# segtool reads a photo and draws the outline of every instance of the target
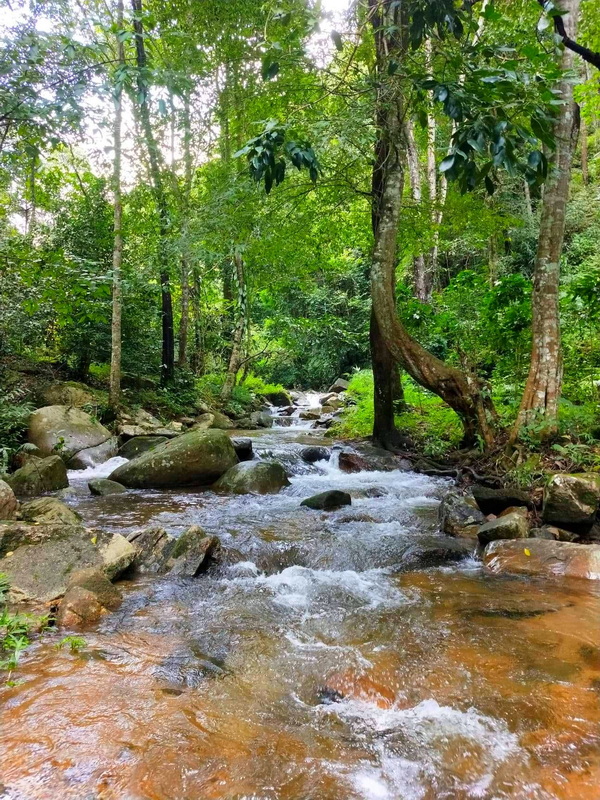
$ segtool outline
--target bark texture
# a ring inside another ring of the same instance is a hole
[[[517,420],[511,438],[512,442],[516,439],[523,426],[534,423],[539,424],[539,434],[543,439],[556,433],[558,409],[562,384],[562,366],[559,309],[560,262],[564,238],[565,222],[573,155],[577,141],[578,127],[578,109],[573,97],[573,81],[566,75],[557,86],[564,104],[558,107],[558,116],[554,125],[555,149],[550,158],[549,177],[544,187],[538,245],[534,268],[532,302],[532,346],[530,368]],[[564,0],[561,7],[566,13],[564,20],[569,37],[576,36],[580,0]],[[565,70],[573,70],[574,52],[565,47],[560,66]]]
[[[229,399],[233,390],[238,372],[243,362],[244,336],[248,328],[248,309],[244,262],[241,254],[236,252],[233,259],[234,267],[234,278],[238,289],[237,310],[237,315],[233,335],[231,353],[226,377],[221,394],[221,399],[225,401]]]

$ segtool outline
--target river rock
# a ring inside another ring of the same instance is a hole
[[[191,428],[192,431],[199,430],[206,430],[212,427],[213,423],[215,419],[215,414],[207,412],[199,415],[195,420]]]
[[[231,439],[232,444],[240,462],[253,460],[253,445],[251,437],[236,437]]]
[[[33,458],[25,465],[8,477],[7,481],[16,495],[27,496],[33,496],[52,491],[60,490],[69,486],[65,464],[58,454],[44,459]]]
[[[338,490],[329,490],[310,497],[302,501],[300,505],[316,510],[332,511],[351,504],[351,497],[348,493]]]
[[[115,481],[107,479],[96,479],[88,482],[88,487],[92,495],[99,496],[106,496],[124,493],[127,491],[126,487]]]
[[[79,408],[86,406],[95,405],[96,399],[90,388],[86,385],[82,383],[72,382],[65,382],[63,383],[55,383],[44,388],[41,393],[41,398],[45,406],[63,405],[64,406],[73,406]]]
[[[159,574],[165,571],[166,564],[177,540],[162,527],[152,527],[132,534],[127,538],[136,549],[136,554],[133,564],[134,569],[141,573]]]
[[[165,568],[166,574],[175,577],[195,577],[207,568],[210,562],[216,555],[220,545],[219,537],[206,535],[199,526],[192,526],[181,535],[174,544]]]
[[[482,512],[486,516],[490,514],[498,515],[509,507],[524,506],[530,509],[534,507],[530,497],[526,493],[514,488],[493,489],[488,487],[475,485],[472,490],[473,496]]]
[[[569,529],[573,528],[577,530],[589,528],[593,525],[600,503],[600,474],[592,473],[583,473],[579,474],[559,474],[553,475],[545,490],[542,516],[545,522]]]
[[[309,446],[304,448],[303,448],[300,454],[302,459],[306,462],[312,464],[318,461],[323,460],[328,461],[330,456],[330,452],[329,448],[322,446]]]
[[[93,533],[80,525],[69,526],[62,523],[49,525],[23,525],[5,533],[12,545],[9,553],[4,549],[5,541],[0,542],[0,547],[6,554],[0,561],[0,572],[7,574],[11,587],[11,597],[15,600],[48,602],[60,597],[65,593],[69,579],[74,571],[87,567],[100,567],[108,579],[112,580],[130,566],[136,553],[135,548],[120,534]]]
[[[4,480],[0,480],[0,520],[15,520],[18,508],[18,502],[12,489]]]
[[[543,527],[532,529],[529,536],[536,538],[558,541],[572,542],[579,539],[579,534],[549,525],[543,525]]]
[[[99,465],[116,456],[118,452],[118,438],[112,437],[105,442],[95,447],[82,450],[70,459],[67,465],[69,469],[77,470],[81,470]]]
[[[347,473],[356,473],[369,470],[369,464],[364,458],[357,453],[350,450],[343,450],[339,455],[339,460],[338,464],[341,471]]]
[[[95,447],[107,441],[112,435],[109,430],[88,414],[80,409],[63,405],[54,405],[41,408],[33,412],[29,419],[28,440],[39,448],[45,456],[59,452],[66,462],[80,451]]]
[[[262,411],[256,411],[251,414],[249,419],[252,424],[263,428],[269,428],[273,426],[273,417],[266,412]],[[241,420],[240,423],[241,426]]]
[[[117,455],[123,458],[132,459],[168,441],[168,437],[149,435],[141,435],[127,440],[119,449]]]
[[[338,378],[329,388],[328,392],[338,394],[347,390],[349,386],[349,382],[342,378]]]
[[[113,585],[99,568],[88,568],[77,571],[70,577],[65,595],[61,603],[57,617],[57,624],[61,627],[75,628],[85,624],[90,624],[98,621],[107,610],[113,611],[118,609],[122,601],[122,595],[118,588]]]
[[[131,488],[165,488],[183,486],[205,486],[211,484],[238,462],[237,456],[229,438],[225,432],[218,430],[188,432],[155,448],[120,466],[108,478]]]
[[[479,526],[485,522],[485,518],[471,493],[463,495],[457,492],[449,492],[443,499],[439,508],[439,520],[443,532],[450,536],[472,538],[477,537]]]
[[[477,534],[480,544],[486,545],[493,541],[501,539],[521,539],[529,537],[529,525],[525,516],[522,513],[514,512],[495,519],[480,526]]]
[[[23,504],[21,508],[21,516],[24,521],[49,524],[59,523],[63,523],[67,525],[76,525],[80,523],[81,517],[78,513],[69,508],[67,505],[57,498],[53,497],[44,497]]]
[[[292,402],[291,396],[288,393],[288,392],[282,389],[283,390],[272,391],[274,392],[268,392],[263,395],[268,402],[277,407],[290,406]]]
[[[321,408],[314,408],[312,409],[306,409],[300,412],[299,417],[302,420],[310,421],[314,421],[319,419],[321,415]]]
[[[491,572],[536,575],[547,577],[557,576],[583,578],[600,581],[600,545],[586,545],[529,538],[525,541],[494,541],[486,547],[483,556],[484,565]]]
[[[286,472],[281,464],[275,461],[265,461],[244,462],[237,464],[227,471],[215,484],[213,488],[217,491],[239,494],[253,493],[260,494],[277,494],[282,488],[291,485]]]
[[[212,412],[213,420],[210,427],[214,429],[227,430],[232,430],[235,426],[233,422],[229,417],[224,414],[220,412],[216,411]]]

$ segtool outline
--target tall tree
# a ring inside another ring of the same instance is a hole
[[[112,295],[111,356],[109,393],[109,401],[112,408],[117,409],[120,403],[122,341],[122,296],[121,273],[123,254],[122,216],[123,212],[121,190],[122,128],[123,71],[125,67],[125,51],[123,38],[124,16],[124,0],[117,0],[116,30],[116,39],[118,70],[114,91],[114,115],[113,138],[114,155],[112,183],[114,210],[113,280]]]
[[[137,73],[137,97],[139,105],[139,117],[148,157],[151,184],[158,215],[159,229],[159,241],[158,256],[161,290],[162,346],[161,375],[163,383],[168,383],[173,379],[175,360],[175,344],[173,311],[168,250],[168,240],[170,229],[170,216],[168,202],[162,175],[162,158],[151,120],[149,98],[148,67],[145,43],[142,0],[132,0],[133,22],[135,37]]]
[[[565,47],[560,61],[564,74],[557,88],[562,103],[558,108],[554,129],[555,148],[550,159],[550,174],[544,188],[538,245],[534,269],[532,304],[532,349],[529,373],[512,437],[513,442],[524,425],[535,421],[541,423],[540,434],[545,437],[555,433],[562,382],[562,365],[559,308],[560,263],[564,237],[566,213],[573,156],[577,140],[579,116],[573,93],[573,71],[575,57],[572,49]],[[572,41],[577,34],[580,0],[563,0],[565,35]]]

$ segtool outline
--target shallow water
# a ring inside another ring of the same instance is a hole
[[[224,563],[195,581],[148,578],[121,584],[126,597],[122,608],[85,633],[86,645],[80,653],[54,649],[60,634],[49,634],[27,652],[16,677],[22,682],[1,692],[0,775],[7,798],[199,800],[222,798],[345,800],[468,798],[600,799],[600,591],[588,582],[548,582],[486,576],[470,553],[456,552],[457,563],[427,567],[440,551],[454,544],[437,532],[436,509],[446,483],[406,472],[341,474],[333,461],[308,466],[298,458],[302,445],[321,441],[302,426],[253,433],[257,453],[279,457],[294,473],[291,487],[274,497],[222,497],[209,492],[136,492],[104,498],[89,498],[84,473],[75,475],[67,502],[77,507],[89,524],[126,533],[152,522],[177,533],[193,522],[220,536],[227,553]],[[300,499],[327,488],[344,488],[354,497],[352,506],[327,515],[299,507]],[[113,464],[94,470],[107,475]]]

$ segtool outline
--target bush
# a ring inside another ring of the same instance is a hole
[[[30,415],[33,410],[32,406],[26,403],[17,403],[12,395],[0,395],[0,471],[5,472],[8,468],[12,456],[19,448],[22,443]]]

